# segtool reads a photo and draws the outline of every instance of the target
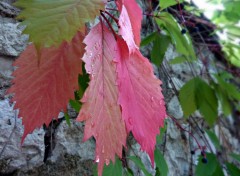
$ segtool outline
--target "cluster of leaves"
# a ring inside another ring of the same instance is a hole
[[[156,23],[158,30],[154,32],[141,41],[140,35],[142,15],[142,10],[134,0],[115,0],[119,17],[112,16],[108,10],[104,11],[104,7],[107,1],[101,0],[66,0],[36,1],[18,0],[15,5],[23,9],[18,18],[23,20],[22,24],[26,26],[24,33],[29,34],[31,43],[15,63],[18,68],[14,73],[14,85],[9,89],[9,93],[15,93],[14,100],[22,118],[25,129],[23,139],[36,128],[41,127],[44,122],[47,126],[53,118],[57,118],[59,111],[65,111],[69,100],[71,105],[78,113],[77,121],[86,121],[84,139],[86,140],[93,136],[96,140],[96,156],[95,160],[98,164],[98,175],[114,175],[119,174],[132,175],[132,171],[122,167],[122,148],[126,146],[127,135],[131,132],[140,145],[141,149],[149,154],[152,164],[156,163],[156,175],[166,176],[168,172],[167,165],[161,152],[155,149],[156,137],[164,123],[166,112],[160,85],[161,81],[154,76],[152,66],[147,58],[143,57],[138,48],[144,46],[152,42],[151,61],[158,66],[162,64],[168,45],[172,44],[180,55],[172,60],[169,64],[177,64],[194,62],[198,61],[191,41],[191,37],[185,28],[166,9],[184,1],[168,0],[159,1],[160,10],[156,10],[150,15]],[[189,80],[181,89],[179,93],[179,99],[186,119],[198,110],[211,128],[216,122],[220,115],[228,116],[236,109],[240,110],[239,104],[240,100],[240,93],[234,82],[232,75],[225,72],[208,74],[208,79],[203,79],[200,75]],[[196,170],[196,175],[202,176],[208,168],[209,175],[222,175],[223,170],[215,154],[207,153],[204,157],[208,158],[208,166],[201,162],[202,158],[199,158],[199,163]],[[224,23],[232,35],[238,35],[236,23],[239,14],[236,7],[227,1],[221,1],[227,4],[227,8],[214,17],[216,23],[222,23],[223,19],[235,15],[234,21],[230,25],[226,19]],[[228,43],[224,43],[223,48],[231,63],[239,67],[239,46],[229,41]],[[150,175],[139,158],[131,155],[128,159],[132,161],[142,170],[145,175]],[[95,18],[100,13],[99,22],[87,33],[85,23]],[[220,150],[221,146],[217,136],[211,131],[206,131],[216,148]],[[225,162],[228,172],[233,176],[239,173],[239,169],[232,163]],[[110,16],[119,28],[115,32],[106,15]],[[157,142],[161,143],[161,136],[157,136]],[[232,154],[233,158],[239,158],[237,154]],[[217,110],[222,109],[222,114]],[[164,133],[163,127],[160,134]],[[115,159],[116,154],[120,159]],[[70,118],[66,118],[68,123]],[[105,163],[109,167],[104,167]]]
[[[115,153],[120,159],[122,155],[122,149],[126,144],[127,135],[131,132],[140,145],[142,150],[146,151],[154,164],[154,152],[156,141],[156,136],[163,125],[166,117],[165,105],[161,91],[161,81],[155,77],[151,63],[139,51],[142,10],[134,0],[125,1],[121,0],[116,1],[117,9],[120,13],[119,19],[114,18],[119,26],[118,34],[114,31],[106,17],[109,13],[103,11],[106,2],[99,0],[70,0],[33,1],[19,0],[15,5],[23,9],[18,18],[25,20],[22,24],[26,26],[24,33],[29,34],[32,42],[22,54],[15,64],[18,68],[14,73],[14,85],[9,89],[9,93],[16,93],[13,99],[16,103],[15,107],[20,109],[20,115],[23,119],[24,133],[22,140],[37,127],[41,127],[44,122],[47,126],[57,116],[59,111],[65,111],[69,100],[74,98],[74,91],[78,86],[78,75],[82,73],[81,66],[83,60],[86,72],[90,75],[89,85],[81,87],[77,93],[82,104],[75,104],[76,109],[80,110],[77,121],[85,121],[84,141],[93,136],[96,140],[95,160],[98,164],[98,175],[102,174],[104,164],[109,165],[110,161],[115,162]],[[98,12],[102,12],[99,23],[92,27],[85,37],[85,22],[94,19]],[[80,82],[85,80],[80,78]],[[86,88],[85,92],[80,92]]]
[[[240,37],[239,31],[240,31],[239,23],[240,15],[239,11],[240,9],[240,1],[236,0],[229,1],[227,0],[211,0],[210,3],[219,4],[220,4],[225,8],[221,10],[215,10],[214,15],[211,20],[217,25],[217,26],[216,32],[218,32],[226,36],[225,38],[221,40],[222,47],[226,55],[226,57],[230,62],[236,66],[240,67],[240,49],[239,45]]]

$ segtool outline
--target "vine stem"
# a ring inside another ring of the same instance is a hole
[[[118,25],[119,22],[120,21],[107,11],[101,11],[103,12],[110,16],[115,22],[119,28],[119,23]]]
[[[112,27],[112,26],[109,21],[104,14],[103,11],[100,11],[100,13],[103,18],[107,23],[114,36],[115,40],[117,40],[117,35]]]
[[[175,118],[169,115],[168,115],[175,123],[177,127],[183,131],[187,132],[195,141],[197,143],[198,147],[202,152],[203,149],[204,151],[206,147],[204,145],[204,147],[200,145],[200,144],[196,138],[192,133],[192,132],[189,131],[183,128]]]

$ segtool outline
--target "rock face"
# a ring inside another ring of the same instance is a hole
[[[21,35],[21,33],[23,29],[23,27],[20,27],[18,23],[14,22],[14,20],[8,18],[4,18],[0,17],[0,50],[1,54],[8,56],[17,56],[23,51],[27,44],[28,38],[28,36],[26,35]]]
[[[6,91],[11,85],[11,75],[14,69],[12,64],[16,57],[23,51],[27,44],[28,36],[25,35],[21,36],[23,28],[18,26],[18,22],[12,18],[20,12],[10,4],[15,0],[4,0],[0,2],[0,100],[0,175],[27,176],[86,176],[93,175],[93,162],[95,154],[95,141],[92,139],[82,143],[84,127],[83,123],[75,122],[76,113],[71,110],[70,117],[71,126],[68,126],[62,115],[60,113],[58,122],[54,121],[49,127],[35,130],[33,134],[28,135],[21,147],[21,137],[23,133],[23,127],[21,123],[21,119],[17,118],[17,111],[13,110],[13,105],[9,102],[10,96],[4,96]],[[197,144],[189,134],[177,128],[175,120],[167,119],[167,129],[163,136],[163,143],[156,147],[163,152],[169,168],[169,176],[183,176],[192,175],[197,159],[197,155],[193,156],[189,152],[197,148]],[[162,70],[154,66],[155,74],[160,77],[163,82],[163,89],[167,106],[168,114],[176,118],[178,123],[187,130],[192,130],[192,134],[204,145],[203,140],[208,140],[204,134],[200,131],[196,124],[196,128],[192,129],[183,119],[183,114],[177,97],[174,92],[175,89],[179,90],[185,82],[192,77],[192,71],[188,64],[181,64],[170,66],[166,61],[163,64],[165,68],[170,74],[170,79]],[[155,169],[151,167],[151,163],[149,158],[146,153],[140,151],[140,147],[137,143],[133,142],[128,148],[127,154],[139,156],[151,175],[155,175]],[[224,128],[222,132],[226,134],[234,151],[239,152],[239,140],[231,138],[229,130]],[[173,46],[169,46],[164,60],[168,61],[178,56]],[[137,167],[132,162],[128,161],[128,165],[133,171],[135,176],[144,176],[141,170]],[[201,63],[192,65],[197,76],[201,69]],[[145,35],[149,32],[150,27],[141,32]],[[139,0],[142,7],[146,9],[144,1]],[[144,49],[144,55],[149,55],[149,49]],[[144,18],[143,25],[150,24]],[[216,132],[220,129],[216,127]]]
[[[13,110],[13,106],[10,105],[8,100],[2,100],[0,103],[0,174],[13,174],[17,170],[28,170],[38,166],[43,163],[44,151],[44,133],[43,129],[36,130],[35,132],[27,137],[23,145],[21,147],[21,137],[23,133],[23,126],[21,125],[21,121],[17,116],[17,111]]]

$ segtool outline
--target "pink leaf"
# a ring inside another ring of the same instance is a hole
[[[119,20],[119,26],[120,24],[119,34],[122,35],[123,39],[125,40],[128,45],[129,49],[131,53],[138,49],[138,46],[135,44],[133,31],[132,28],[131,22],[129,18],[128,13],[124,5],[122,6],[122,10]]]
[[[122,11],[123,6],[125,6],[126,10],[130,20],[132,28],[132,31],[134,36],[134,40],[137,46],[140,46],[141,38],[141,27],[142,15],[142,11],[138,4],[137,5],[136,0],[116,0],[117,5],[119,10]],[[121,16],[127,16],[123,14],[121,14],[120,17],[121,19]],[[123,19],[126,17],[122,17]]]
[[[36,128],[41,127],[44,123],[47,125],[51,122],[53,118],[57,118],[60,111],[66,109],[69,99],[74,98],[74,90],[78,89],[78,74],[82,72],[81,67],[82,63],[80,59],[82,57],[84,44],[82,44],[83,36],[79,32],[70,43],[65,42],[58,48],[50,47],[52,48],[45,48],[40,51],[41,58],[40,59],[40,65],[38,65],[38,61],[39,57],[34,46],[32,45],[28,46],[27,48],[16,61],[15,64],[18,68],[14,73],[15,77],[13,81],[14,85],[9,89],[8,93],[16,93],[12,101],[16,101],[15,107],[20,109],[20,115],[23,119],[24,131],[22,142],[27,134],[31,133]]]
[[[122,154],[122,146],[125,146],[126,138],[126,131],[124,122],[121,116],[121,112],[120,107],[117,102],[118,96],[118,90],[116,78],[116,63],[112,60],[114,59],[117,47],[117,43],[113,35],[106,26],[101,23],[92,28],[90,32],[86,37],[84,41],[86,45],[86,52],[82,60],[87,64],[85,66],[86,70],[91,76],[91,81],[82,99],[83,105],[78,116],[77,120],[80,121],[86,120],[84,140],[88,139],[92,136],[94,136],[96,140],[96,162],[98,162],[98,174],[101,176],[104,164],[109,165],[110,160],[115,161],[115,153],[121,158]]]
[[[159,128],[163,126],[166,115],[164,99],[160,87],[161,81],[154,76],[152,66],[148,60],[142,56],[139,50],[129,55],[129,51],[125,41],[119,38],[118,37],[118,42],[120,57],[116,57],[118,77],[119,97],[119,103],[122,108],[122,116],[125,122],[128,132],[131,130],[135,138],[140,144],[142,149],[148,153],[151,159],[152,163],[154,162],[154,150],[156,142],[156,135],[159,134]]]

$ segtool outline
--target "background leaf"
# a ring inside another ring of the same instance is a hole
[[[159,3],[161,10],[162,10],[169,7],[177,4],[178,2],[177,0],[160,0]],[[179,4],[180,3],[184,1],[183,0],[179,0]]]
[[[112,175],[117,176],[122,176],[123,169],[122,164],[122,162],[118,159],[120,158],[116,158],[114,165],[112,162],[107,166],[105,164],[103,171],[103,176],[114,176]]]
[[[228,163],[226,164],[227,168],[229,174],[230,172],[230,176],[239,176],[240,174],[240,169],[235,165],[231,163]]]
[[[154,19],[156,20],[156,21],[160,28],[161,28],[165,29],[171,38],[172,42],[176,48],[177,52],[184,55],[190,60],[196,60],[195,52],[190,38],[188,34],[182,34],[182,28],[177,22],[172,15],[166,12],[162,12],[159,14],[155,14],[159,17]]]
[[[170,37],[165,35],[157,34],[153,43],[153,47],[151,53],[151,60],[155,65],[160,66],[160,65],[162,62],[164,58],[164,56],[167,50],[171,40],[170,41]]]
[[[155,149],[155,154],[154,152],[155,158],[156,167],[160,170],[159,171],[161,176],[167,176],[168,174],[168,166],[163,155],[162,154],[158,149]]]
[[[198,77],[196,77],[186,83],[181,89],[179,93],[180,104],[181,104],[183,111],[185,116],[188,116],[194,112],[195,112],[198,108],[201,113],[206,121],[207,121],[209,125],[213,125],[216,120],[218,116],[218,110],[217,112],[218,104],[217,99],[214,90],[204,81]]]
[[[210,139],[213,143],[217,150],[220,150],[221,145],[220,147],[220,143],[218,139],[218,138],[214,132],[210,130],[206,130],[206,132]]]
[[[219,166],[221,170],[221,168],[219,162],[217,160],[216,155],[215,155],[211,153],[206,153],[206,157],[208,161],[207,163],[203,163],[202,160],[203,157],[201,155],[198,160],[198,165],[196,167],[195,175],[198,176],[214,176],[212,175],[216,173],[221,173],[221,171],[219,171]],[[220,174],[219,176],[224,176]],[[217,176],[217,175],[213,175],[215,176]]]
[[[136,166],[137,166],[142,170],[145,175],[146,176],[151,176],[151,175],[146,169],[140,158],[139,158],[135,156],[129,156],[128,158],[136,164]]]

